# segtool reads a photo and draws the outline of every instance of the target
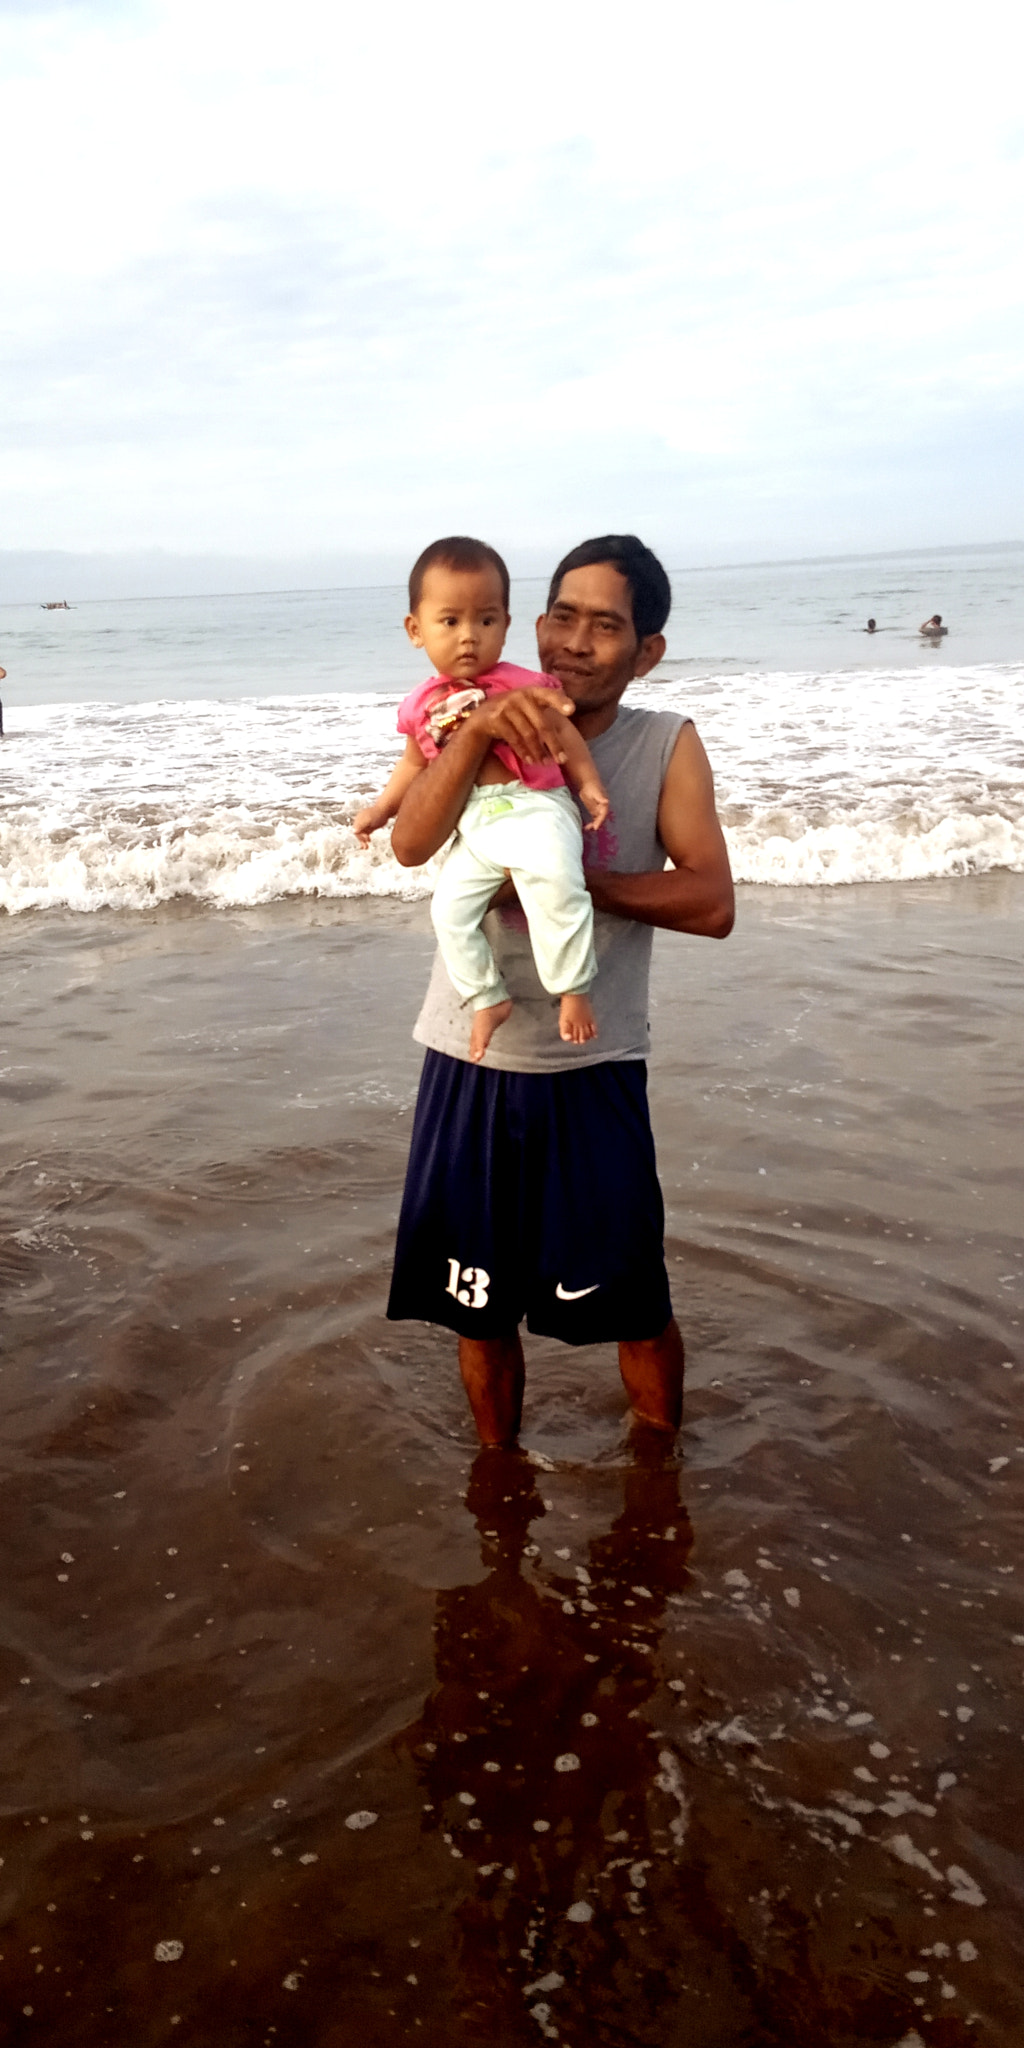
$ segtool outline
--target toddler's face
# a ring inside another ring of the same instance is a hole
[[[437,673],[468,683],[498,663],[510,621],[503,599],[500,575],[493,567],[461,572],[436,563],[426,571],[419,608],[405,619],[406,630],[412,643],[425,649]]]

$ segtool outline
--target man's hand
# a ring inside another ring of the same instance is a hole
[[[574,716],[575,706],[559,687],[530,686],[490,698],[466,720],[467,727],[479,723],[481,730],[487,733],[490,746],[497,742],[506,744],[524,761],[537,764],[550,757],[560,763],[565,759],[558,735],[558,716]]]

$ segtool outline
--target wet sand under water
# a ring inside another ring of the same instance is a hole
[[[447,1334],[384,1321],[385,1287],[420,1055],[408,1037],[431,946],[423,909],[285,905],[247,914],[25,917],[0,932],[5,1015],[0,1035],[1,1574],[0,1583],[0,2042],[337,2048],[415,2041],[807,2048],[1022,2040],[1022,1503],[1019,937],[1024,881],[1005,876],[952,884],[745,894],[730,944],[658,940],[651,1095],[667,1204],[669,1259],[691,1361],[679,1458],[629,1445],[613,1353],[531,1344],[524,1456],[476,1456]]]

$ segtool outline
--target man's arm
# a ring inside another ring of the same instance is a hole
[[[432,857],[456,827],[485,758],[495,741],[505,741],[524,760],[536,762],[549,756],[561,759],[557,722],[552,713],[570,714],[575,707],[559,688],[536,687],[503,693],[480,706],[450,737],[438,758],[416,777],[403,800],[393,828],[392,850],[400,865],[417,867]]]
[[[658,812],[658,831],[673,864],[671,869],[636,873],[588,873],[587,882],[595,908],[660,928],[720,938],[727,937],[734,924],[734,892],[727,849],[716,811],[712,773],[703,747],[692,725],[686,725],[680,732],[663,785]]]

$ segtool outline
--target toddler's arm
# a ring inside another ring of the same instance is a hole
[[[403,755],[393,771],[384,789],[372,803],[357,812],[352,822],[355,835],[361,847],[368,848],[371,834],[389,822],[397,813],[406,792],[419,773],[427,766],[426,759],[417,743],[411,736],[407,736]]]
[[[570,718],[557,714],[555,722],[558,728],[559,760],[567,778],[577,791],[590,816],[590,822],[583,828],[588,831],[597,831],[605,821],[610,807],[608,796],[589,748]]]

